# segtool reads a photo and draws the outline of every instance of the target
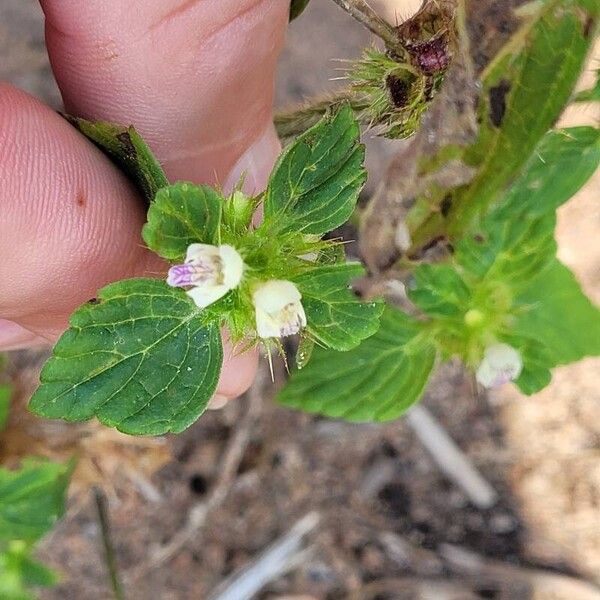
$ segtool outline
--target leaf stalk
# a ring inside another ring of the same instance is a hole
[[[339,6],[374,34],[384,41],[385,45],[391,50],[396,49],[399,45],[399,39],[393,26],[391,25],[375,12],[365,0],[332,0]]]

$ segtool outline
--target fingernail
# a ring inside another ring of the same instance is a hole
[[[7,351],[16,350],[43,344],[46,341],[26,329],[9,320],[0,319],[0,351]]]
[[[243,191],[249,195],[254,195],[263,191],[266,185],[274,164],[281,150],[281,145],[274,127],[271,123],[260,137],[241,157],[232,169],[224,186],[224,192],[229,193],[239,181],[244,175]]]
[[[217,410],[222,408],[228,403],[229,399],[228,397],[223,395],[215,394],[210,401],[207,407],[208,410]]]

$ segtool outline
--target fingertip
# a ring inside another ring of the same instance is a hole
[[[9,320],[0,319],[0,351],[5,352],[24,349],[47,344],[47,340],[38,336],[26,329]]]
[[[255,378],[258,366],[258,353],[256,349],[249,350],[242,352],[239,346],[232,345],[227,335],[223,333],[223,353],[224,359],[223,366],[217,388],[216,395],[225,397],[231,399],[239,396],[246,392],[252,384]]]
[[[281,143],[273,124],[269,123],[265,130],[260,134],[256,140],[240,158],[231,170],[224,186],[224,191],[228,193],[243,179],[243,189],[249,195],[255,195],[265,189],[270,175],[281,149]]]
[[[282,47],[289,13],[289,2],[277,0],[221,0],[217,2],[180,0],[149,0],[86,2],[74,0],[42,0],[47,16],[47,45],[56,78],[68,109],[79,116],[134,125],[150,145],[172,180],[183,179],[203,183],[223,182],[240,156],[272,120],[274,77],[279,53]]]

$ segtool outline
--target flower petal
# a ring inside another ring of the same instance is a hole
[[[167,284],[172,287],[185,287],[193,285],[192,281],[194,274],[194,269],[192,265],[188,264],[184,264],[182,265],[174,265],[169,269],[167,277]]]
[[[199,308],[204,308],[212,304],[224,296],[227,292],[231,291],[224,285],[218,285],[214,286],[201,286],[195,287],[188,291],[187,293]]]
[[[278,337],[280,336],[280,327],[276,320],[267,313],[257,308],[256,311],[256,324],[258,336],[264,339]]]
[[[195,243],[189,245],[187,249],[185,261],[187,263],[200,262],[204,262],[207,257],[214,258],[219,257],[219,248],[216,246],[208,244]]]
[[[476,373],[476,380],[483,386],[489,388],[496,387],[517,379],[521,372],[523,365],[520,353],[514,348],[507,344],[499,343],[488,346],[485,350],[484,357],[479,366]]]
[[[223,275],[223,283],[228,289],[232,289],[238,286],[242,278],[244,267],[244,263],[242,258],[238,251],[230,245],[225,244],[218,247],[219,253],[222,261]]]
[[[260,285],[253,293],[253,298],[255,306],[270,314],[278,312],[288,304],[297,302],[301,300],[301,295],[297,287],[292,282],[283,280],[271,280]]]
[[[307,323],[304,309],[301,303],[301,295],[297,287],[291,282],[283,280],[273,280],[263,283],[254,290],[253,297],[254,302],[257,332],[259,336],[263,338],[284,337],[298,333]]]

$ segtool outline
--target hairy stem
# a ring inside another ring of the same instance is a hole
[[[118,570],[115,552],[111,537],[110,526],[106,497],[100,489],[96,488],[94,494],[101,530],[102,540],[104,548],[105,559],[115,600],[125,600],[125,597]]]
[[[355,112],[359,113],[367,109],[369,105],[368,100],[360,94],[358,94],[349,89],[344,89],[337,93],[310,101],[303,105],[292,109],[280,112],[275,115],[274,121],[279,137],[283,139],[294,137],[304,132],[318,121],[327,111],[333,105],[343,102],[349,103]]]
[[[369,5],[365,0],[332,0],[339,6],[372,32],[383,40],[386,45],[389,49],[396,49],[399,43],[398,37],[393,27],[378,15]]]

